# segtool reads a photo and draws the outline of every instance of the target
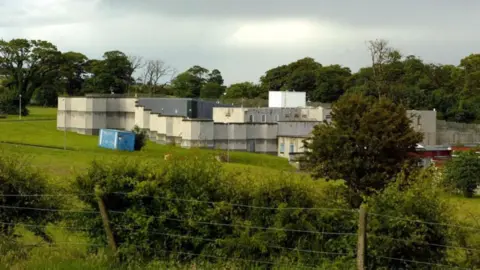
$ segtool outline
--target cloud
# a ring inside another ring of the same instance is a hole
[[[194,65],[200,65],[210,69],[217,68],[221,70],[227,83],[245,80],[256,81],[268,69],[308,56],[313,57],[323,64],[342,64],[355,70],[370,63],[365,41],[377,38],[389,39],[392,45],[406,54],[416,54],[428,61],[457,64],[460,59],[480,47],[480,38],[476,32],[480,25],[480,1],[472,0],[449,1],[445,0],[401,1],[390,1],[372,0],[366,1],[350,0],[337,1],[331,0],[179,0],[20,0],[0,0],[0,37],[5,39],[18,38],[42,39],[51,41],[64,51],[79,51],[93,58],[99,58],[107,50],[118,50],[152,59],[161,59],[182,71]]]

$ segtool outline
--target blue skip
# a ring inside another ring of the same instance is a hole
[[[135,133],[127,131],[114,130],[110,129],[101,129],[99,136],[99,147],[115,150],[128,151],[134,151],[135,141]]]

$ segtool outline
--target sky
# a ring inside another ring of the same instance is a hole
[[[429,62],[448,64],[459,64],[460,59],[472,53],[479,53],[480,45],[480,0],[397,0],[393,1],[379,0],[146,0],[0,0],[0,39],[22,38],[47,40],[55,44],[62,51],[79,51],[91,58],[100,58],[105,51],[120,50],[129,55],[141,56],[146,59],[161,60],[182,72],[195,64],[211,70],[220,69],[227,84],[245,81],[257,82],[266,70],[307,57],[312,57],[324,65],[337,64],[350,67],[353,71],[370,64],[366,41],[377,39],[387,39],[391,45],[406,55],[414,54]]]

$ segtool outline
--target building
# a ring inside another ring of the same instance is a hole
[[[190,118],[212,118],[212,107],[229,107],[229,105],[195,99],[169,98],[125,98],[120,95],[91,95],[84,97],[59,97],[58,101],[57,122],[57,128],[62,130],[65,126],[68,131],[89,135],[97,135],[100,129],[111,129],[130,130],[136,125],[143,127],[148,129],[148,120],[151,113],[156,114],[169,115]]]
[[[269,91],[269,97],[268,99],[269,103],[268,107],[273,108],[294,108],[299,107],[303,108],[306,107],[306,92],[300,92],[280,91]]]
[[[321,121],[330,119],[331,108],[329,104],[324,106],[305,108],[269,108],[265,107],[261,108],[245,108],[241,107],[231,108],[221,108],[219,107],[213,108],[213,121],[219,123],[275,123],[283,121],[313,121],[311,120]]]
[[[199,147],[226,149],[271,154],[294,160],[304,152],[303,141],[309,138],[313,129],[316,125],[331,121],[331,104],[321,104],[316,107],[269,107],[255,108],[233,107],[228,105],[194,99],[162,98],[126,98],[115,95],[99,95],[83,97],[60,97],[58,102],[57,129],[64,129],[82,134],[95,135],[102,129],[132,130],[135,125],[147,131],[151,141],[161,144],[175,144],[186,148]],[[476,126],[463,127],[461,131],[453,131],[448,128],[451,124],[446,124],[436,119],[436,111],[417,111],[411,110],[406,113],[412,120],[411,124],[414,129],[424,134],[422,145],[430,146],[440,144],[454,136],[457,143],[472,143],[471,139],[480,138],[480,125],[477,133]],[[441,123],[442,129],[437,129],[437,123]]]
[[[308,140],[311,135],[311,133],[315,126],[322,123],[321,121],[283,121],[278,123],[278,151],[277,155],[281,157],[287,158],[290,160],[295,160],[296,157],[301,156],[305,152],[304,145],[304,140]]]

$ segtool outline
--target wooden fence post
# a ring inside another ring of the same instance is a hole
[[[97,198],[99,208],[102,218],[105,230],[109,245],[113,252],[116,252],[117,247],[113,234],[111,230],[109,218],[107,209],[103,200],[103,193],[100,188],[97,185],[95,188],[95,194]]]
[[[367,227],[367,214],[366,207],[362,204],[359,210],[359,215],[358,234],[357,257],[357,270],[365,270],[367,265],[367,255],[366,257],[367,251],[367,233],[366,235]]]

